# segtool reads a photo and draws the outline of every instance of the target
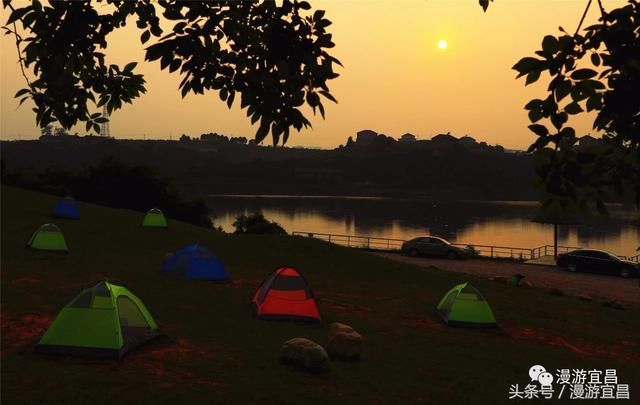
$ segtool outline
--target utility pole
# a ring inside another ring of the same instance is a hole
[[[110,132],[110,130],[109,121],[100,124],[100,135],[104,137],[111,137]],[[109,115],[108,110],[106,104],[103,106],[103,110],[102,114],[103,118],[109,119]]]

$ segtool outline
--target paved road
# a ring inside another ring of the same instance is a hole
[[[426,268],[434,266],[444,270],[464,273],[487,277],[500,276],[508,277],[517,273],[521,274],[536,287],[557,288],[571,295],[577,295],[586,294],[596,298],[614,299],[623,302],[640,303],[640,282],[638,278],[626,279],[617,277],[582,273],[570,273],[551,266],[518,263],[485,259],[469,260],[455,260],[424,258],[415,258],[396,253],[374,252],[372,254],[393,260]]]

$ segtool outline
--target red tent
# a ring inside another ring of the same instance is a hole
[[[281,267],[272,272],[262,283],[255,293],[252,302],[258,319],[291,320],[320,321],[320,317],[312,290],[309,287],[306,281],[299,271],[291,267]]]

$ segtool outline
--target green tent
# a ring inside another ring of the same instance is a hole
[[[153,208],[146,214],[143,220],[142,226],[145,227],[164,228],[168,227],[166,219],[164,215],[160,209]]]
[[[126,288],[106,281],[100,281],[93,287],[83,290],[79,295],[63,308],[38,343],[37,352],[44,353],[119,358],[132,349],[160,335],[157,325],[153,318],[142,302]]]
[[[56,251],[67,252],[68,250],[64,236],[59,228],[53,224],[47,223],[38,228],[27,243],[27,247],[40,250]]]
[[[476,288],[467,283],[463,283],[455,286],[447,292],[440,302],[437,307],[437,312],[449,326],[484,327],[497,327],[496,321],[488,303]]]

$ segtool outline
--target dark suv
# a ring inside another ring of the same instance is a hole
[[[624,260],[610,253],[604,251],[587,249],[579,249],[563,254],[559,254],[556,261],[557,265],[571,272],[577,271],[615,275],[626,278],[640,275],[640,264]]]

